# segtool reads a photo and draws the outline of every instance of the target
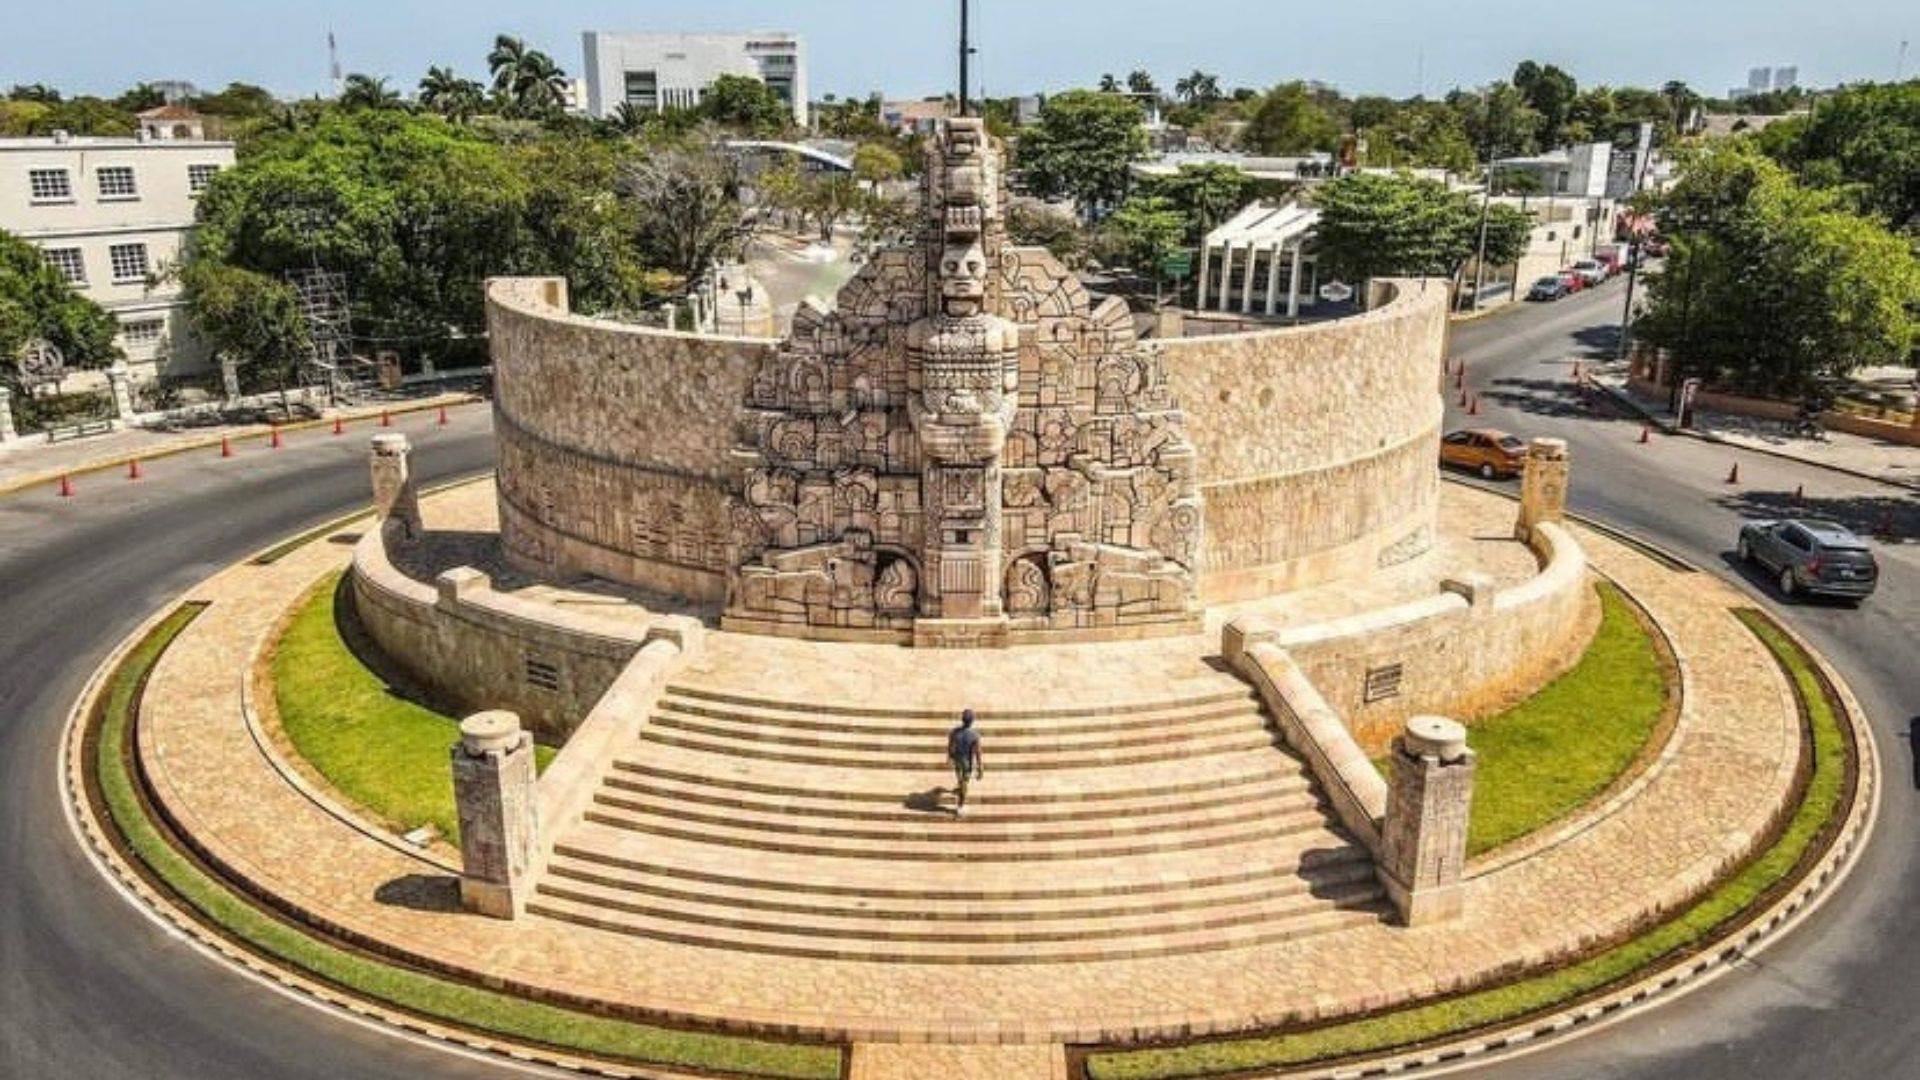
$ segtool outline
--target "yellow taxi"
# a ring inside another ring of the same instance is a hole
[[[1444,436],[1440,448],[1441,465],[1473,472],[1485,479],[1516,476],[1523,468],[1526,445],[1523,440],[1504,431],[1488,428],[1457,430]]]

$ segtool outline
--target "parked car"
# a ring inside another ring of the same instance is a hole
[[[1525,441],[1505,432],[1490,428],[1461,429],[1444,436],[1441,445],[1440,458],[1442,465],[1471,471],[1486,479],[1519,475],[1524,466]]]
[[[1559,276],[1548,276],[1537,279],[1527,293],[1526,298],[1532,301],[1555,301],[1568,294],[1568,288]]]
[[[1737,548],[1740,558],[1777,574],[1780,591],[1789,598],[1802,593],[1861,600],[1872,594],[1877,586],[1878,565],[1866,543],[1840,524],[1808,519],[1783,519],[1749,522],[1740,531]]]
[[[1586,288],[1587,284],[1586,280],[1578,273],[1569,269],[1560,271],[1558,276],[1566,287],[1569,293],[1576,293]]]
[[[1581,279],[1586,286],[1595,286],[1603,283],[1611,276],[1611,272],[1606,265],[1595,259],[1584,259],[1575,262],[1569,267],[1569,271]]]
[[[1641,250],[1649,258],[1665,258],[1669,252],[1669,243],[1664,237],[1654,236],[1644,239],[1641,243]]]

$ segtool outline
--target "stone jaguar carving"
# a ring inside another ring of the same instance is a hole
[[[742,404],[739,504],[730,514],[733,559],[725,623],[733,629],[790,633],[816,627],[845,636],[868,632],[902,639],[924,620],[941,642],[1005,643],[1011,635],[1065,633],[1128,626],[1191,630],[1196,618],[1194,575],[1203,515],[1182,415],[1171,398],[1159,354],[1138,341],[1124,303],[1094,304],[1075,276],[1044,250],[1014,247],[1006,238],[1001,154],[978,119],[960,118],[930,142],[923,178],[920,236],[914,247],[880,253],[844,288],[834,306],[802,305],[790,340],[755,378]]]

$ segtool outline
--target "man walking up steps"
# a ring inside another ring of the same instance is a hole
[[[971,779],[977,779],[983,776],[980,735],[973,727],[975,718],[971,708],[962,711],[960,724],[949,732],[947,743],[947,755],[954,771],[957,802],[954,812],[957,817],[963,812]]]

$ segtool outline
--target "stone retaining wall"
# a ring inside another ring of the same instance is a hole
[[[1444,406],[1438,389],[1445,343],[1447,291],[1441,283],[1394,281],[1377,283],[1380,303],[1361,316],[1304,326],[1161,343],[1169,379],[1195,445],[1206,513],[1201,589],[1206,602],[1238,600],[1319,583],[1412,559],[1430,547],[1438,494],[1437,449]]]
[[[568,611],[494,591],[484,573],[463,569],[443,573],[436,587],[408,577],[391,563],[382,529],[370,529],[356,547],[351,578],[356,616],[374,642],[407,673],[450,704],[467,713],[499,708],[515,712],[546,742],[564,741],[605,695],[649,637],[650,626]]]

